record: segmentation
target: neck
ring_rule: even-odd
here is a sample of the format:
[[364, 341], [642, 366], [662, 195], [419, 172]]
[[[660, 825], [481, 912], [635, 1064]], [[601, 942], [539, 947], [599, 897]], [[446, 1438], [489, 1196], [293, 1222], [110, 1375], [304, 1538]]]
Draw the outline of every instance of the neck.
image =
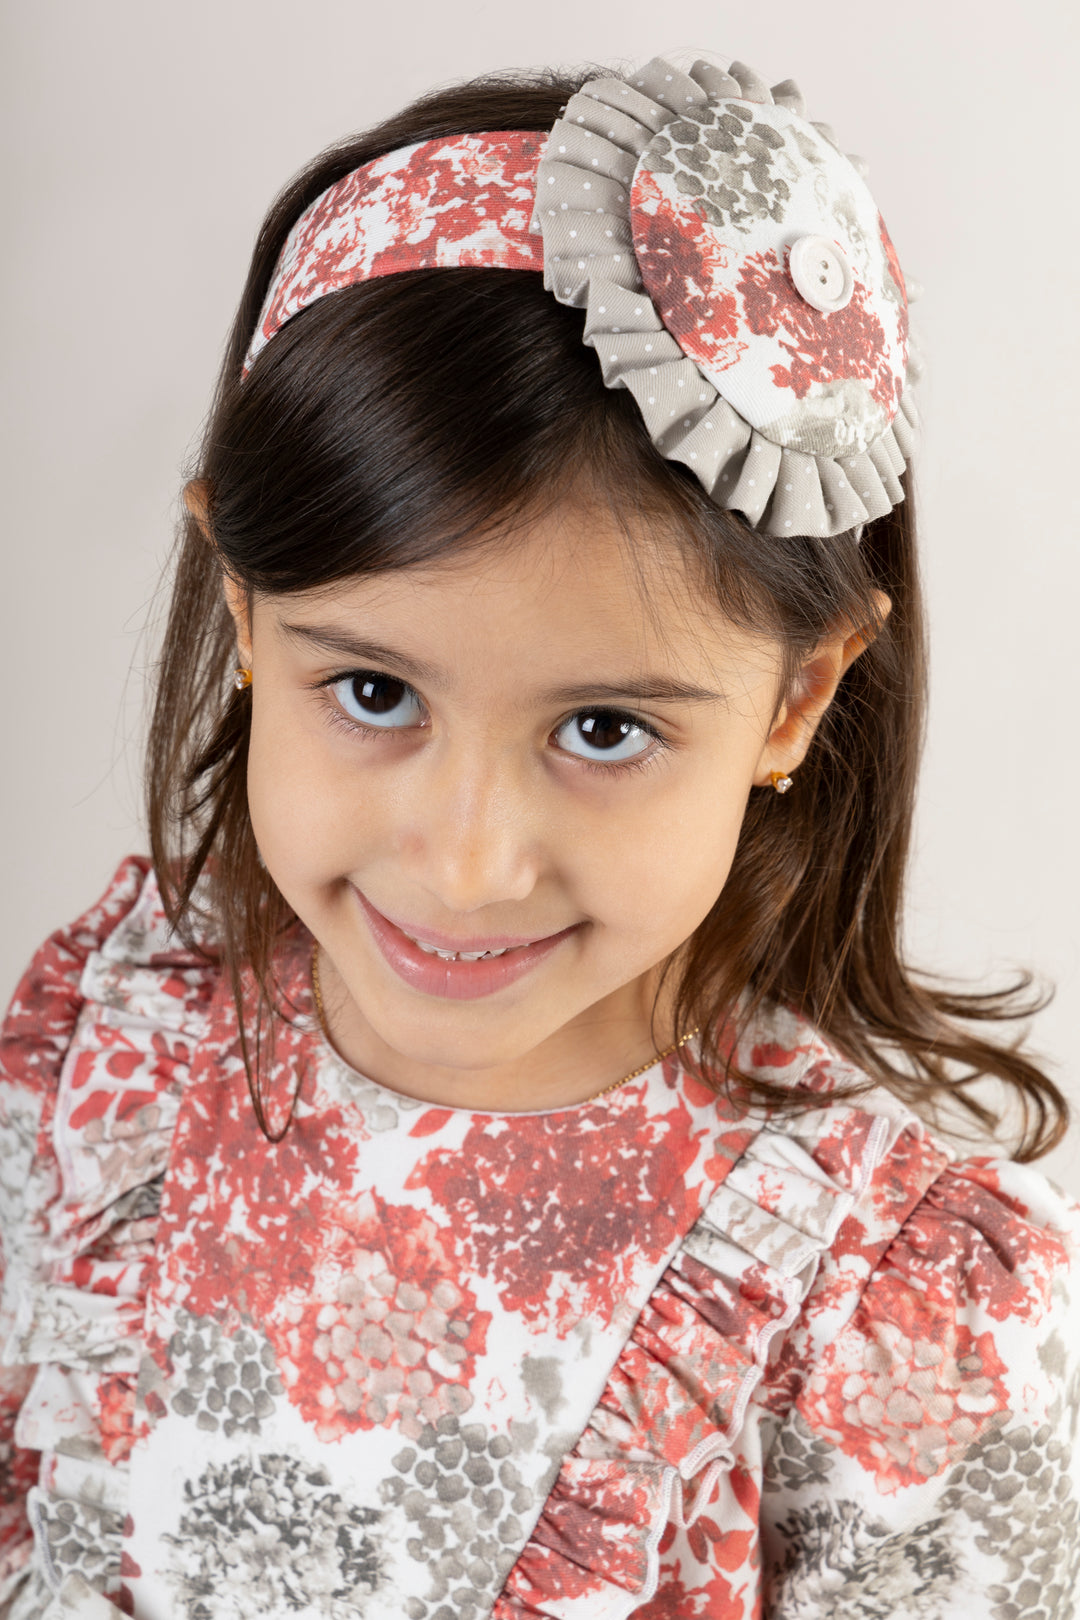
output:
[[660, 970], [645, 975], [589, 1008], [527, 1049], [492, 1050], [490, 1061], [478, 1066], [474, 1057], [475, 1039], [469, 1038], [471, 1062], [447, 1062], [448, 1052], [400, 1051], [388, 1043], [363, 1014], [328, 955], [320, 949], [317, 962], [326, 1036], [343, 1060], [357, 1072], [399, 1094], [440, 1106], [501, 1113], [541, 1111], [579, 1104], [619, 1084], [630, 1073], [651, 1061], [679, 1038], [672, 1025], [671, 991], [657, 1002], [654, 1041], [649, 1021]]

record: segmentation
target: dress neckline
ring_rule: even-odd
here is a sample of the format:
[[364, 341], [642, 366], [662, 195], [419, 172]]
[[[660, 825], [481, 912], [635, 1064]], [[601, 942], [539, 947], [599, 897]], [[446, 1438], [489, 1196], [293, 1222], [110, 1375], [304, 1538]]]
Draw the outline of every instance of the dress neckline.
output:
[[656, 1058], [638, 1077], [605, 1094], [545, 1109], [505, 1109], [466, 1107], [438, 1101], [416, 1098], [401, 1092], [363, 1073], [348, 1062], [331, 1042], [315, 1016], [296, 1021], [322, 1060], [331, 1062], [348, 1082], [363, 1087], [384, 1097], [389, 1105], [406, 1113], [433, 1112], [447, 1115], [506, 1122], [522, 1121], [589, 1113], [618, 1118], [629, 1105], [640, 1105], [643, 1094], [654, 1088], [666, 1065], [675, 1070], [680, 1078], [687, 1077], [687, 1067], [680, 1054], [690, 1051], [696, 1063], [700, 1057], [700, 1036], [694, 1036], [677, 1051]]

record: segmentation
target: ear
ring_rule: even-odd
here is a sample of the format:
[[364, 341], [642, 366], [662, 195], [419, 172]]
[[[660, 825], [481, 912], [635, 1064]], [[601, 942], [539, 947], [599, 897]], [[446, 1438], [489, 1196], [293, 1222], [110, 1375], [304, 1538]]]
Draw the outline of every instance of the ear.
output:
[[891, 610], [891, 600], [878, 590], [874, 594], [875, 614], [873, 620], [855, 630], [845, 626], [822, 642], [800, 669], [791, 694], [780, 710], [770, 732], [753, 780], [756, 786], [768, 786], [773, 772], [791, 775], [803, 761], [821, 720], [832, 701], [843, 675], [881, 630]]
[[251, 621], [251, 598], [246, 588], [227, 573], [223, 573], [222, 579], [223, 589], [227, 605], [235, 626], [239, 665], [250, 669], [253, 661]]
[[[250, 597], [246, 589], [223, 569], [222, 583], [226, 602], [236, 628], [238, 655], [241, 664], [249, 668], [252, 660], [252, 649], [250, 615]], [[184, 486], [183, 499], [188, 512], [195, 520], [206, 542], [213, 547], [214, 543], [209, 516], [210, 485], [204, 480], [191, 480]]]
[[209, 518], [209, 508], [210, 486], [208, 480], [197, 479], [186, 482], [183, 492], [184, 504], [189, 514], [196, 522], [205, 541], [210, 545], [214, 544]]

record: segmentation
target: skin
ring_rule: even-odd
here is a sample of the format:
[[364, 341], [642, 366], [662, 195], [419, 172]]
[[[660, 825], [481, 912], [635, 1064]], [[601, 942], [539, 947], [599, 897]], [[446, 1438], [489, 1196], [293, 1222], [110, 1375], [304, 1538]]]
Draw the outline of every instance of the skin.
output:
[[[779, 647], [725, 622], [689, 576], [673, 544], [641, 544], [636, 567], [628, 565], [625, 537], [603, 510], [571, 503], [518, 532], [507, 546], [287, 598], [249, 596], [226, 576], [224, 589], [236, 625], [238, 662], [253, 671], [249, 803], [258, 848], [277, 886], [318, 942], [329, 1037], [348, 1065], [394, 1091], [442, 1105], [501, 1111], [550, 1109], [584, 1100], [651, 1057], [650, 1013], [661, 964], [686, 942], [724, 887], [750, 792], [771, 789], [770, 771], [795, 775], [842, 675], [868, 641], [864, 629], [839, 629], [808, 658], [786, 702], [779, 703]], [[539, 938], [581, 921], [583, 925], [525, 977], [487, 997], [464, 1002], [421, 992], [404, 983], [381, 956], [352, 886], [382, 912], [461, 940], [502, 933]], [[418, 695], [398, 707], [404, 726], [364, 733], [353, 686], [319, 684], [371, 669], [408, 682]], [[667, 746], [635, 733], [618, 750], [640, 749], [631, 764], [599, 771], [606, 754], [578, 728], [599, 707], [653, 726]], [[374, 642], [431, 668], [427, 679], [413, 680], [396, 660], [349, 658], [310, 639], [313, 628]], [[635, 699], [629, 690], [647, 674], [691, 682], [718, 695], [708, 700]], [[615, 683], [626, 697], [553, 701], [547, 689]], [[656, 1019], [657, 1045], [673, 1041], [668, 992]], [[204, 490], [193, 484], [188, 505], [205, 520]]]

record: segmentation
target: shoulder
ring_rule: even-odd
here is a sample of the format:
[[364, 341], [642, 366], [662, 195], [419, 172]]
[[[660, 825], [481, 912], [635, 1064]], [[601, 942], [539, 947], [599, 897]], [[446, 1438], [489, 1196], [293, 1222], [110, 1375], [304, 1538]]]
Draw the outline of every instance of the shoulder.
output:
[[156, 986], [163, 1010], [174, 1022], [177, 1004], [199, 1002], [216, 970], [206, 957], [183, 946], [170, 932], [156, 879], [145, 856], [129, 856], [120, 863], [103, 896], [71, 924], [55, 931], [37, 951], [17, 987], [0, 1032], [0, 1087], [33, 1096], [54, 1090], [63, 1061], [87, 1004], [96, 1002], [116, 1016], [126, 1009], [151, 1014], [148, 996]]
[[[898, 1433], [890, 1434], [880, 1468], [899, 1479], [934, 1464], [935, 1448], [944, 1454], [971, 1429], [966, 1421], [951, 1430], [942, 1400], [929, 1403], [937, 1418], [927, 1427], [911, 1402], [886, 1398], [899, 1384], [899, 1372], [886, 1390], [886, 1367], [922, 1367], [912, 1389], [948, 1384], [974, 1413], [977, 1390], [986, 1415], [995, 1401], [1001, 1409], [1035, 1389], [1038, 1367], [1052, 1380], [1061, 1357], [1046, 1349], [1033, 1370], [1029, 1357], [1080, 1316], [1080, 1207], [1035, 1167], [992, 1155], [963, 1156], [893, 1095], [877, 1087], [846, 1101], [829, 1100], [839, 1090], [867, 1081], [806, 1025], [784, 1014], [772, 1020], [772, 1041], [757, 1040], [751, 1053], [757, 1072], [813, 1093], [814, 1108], [771, 1121], [765, 1132], [801, 1146], [818, 1173], [846, 1195], [843, 1221], [835, 1224], [804, 1307], [804, 1326], [817, 1324], [815, 1353], [803, 1356], [806, 1385], [791, 1386], [805, 1412], [830, 1410], [838, 1437], [849, 1422], [864, 1434], [870, 1417], [888, 1425], [906, 1411], [901, 1430], [916, 1425], [905, 1452]], [[865, 1389], [856, 1390], [858, 1367], [878, 1370]]]
[[[894, 1095], [871, 1082], [802, 1021], [787, 1013], [775, 1013], [744, 1053], [757, 1076], [807, 1092], [809, 1107], [770, 1119], [763, 1136], [781, 1138], [809, 1155], [816, 1173], [847, 1194], [844, 1221], [835, 1227], [824, 1263], [847, 1279], [848, 1306], [856, 1316], [904, 1298], [917, 1299], [922, 1312], [982, 1313], [1002, 1326], [1001, 1340], [1019, 1319], [1029, 1326], [1061, 1309], [1077, 1289], [1072, 1282], [1080, 1257], [1080, 1207], [1035, 1167], [992, 1154], [966, 1157]], [[836, 1100], [837, 1091], [861, 1088], [856, 1096]]]
[[136, 905], [147, 886], [149, 862], [135, 855], [122, 861], [101, 898], [71, 924], [55, 931], [38, 949], [17, 986], [0, 1033], [0, 1078], [33, 1093], [47, 1087], [71, 1036], [81, 1001], [80, 983], [88, 957], [101, 946]]
[[[9, 1489], [0, 1493], [0, 1611], [17, 1585], [30, 1548], [24, 1498], [38, 1476], [38, 1450], [56, 1451], [75, 1444], [85, 1460], [95, 1423], [105, 1440], [103, 1390], [121, 1385], [139, 1320], [132, 1298], [147, 1275], [148, 1220], [156, 1208], [156, 1180], [164, 1168], [187, 1064], [218, 975], [211, 962], [172, 937], [149, 861], [140, 856], [123, 860], [100, 901], [41, 945], [18, 985], [0, 1033], [0, 1461]], [[123, 1429], [110, 1433], [112, 1447], [130, 1438]]]
[[122, 862], [102, 898], [72, 924], [55, 932], [36, 953], [15, 993], [0, 1034], [0, 1162], [0, 1250], [8, 1272], [0, 1318], [13, 1308], [19, 1268], [34, 1267], [43, 1241], [57, 1242], [58, 1223], [73, 1229], [108, 1197], [102, 1175], [130, 1183], [141, 1137], [162, 1128], [220, 976], [212, 961], [184, 947], [170, 932], [155, 879], [145, 858], [131, 857]]
[[[1032, 1167], [988, 1157], [946, 1162], [874, 1257], [853, 1308], [808, 1377], [795, 1405], [805, 1421], [869, 1475], [880, 1492], [903, 1491], [938, 1478], [976, 1442], [1021, 1419], [1037, 1428], [1077, 1397], [1080, 1314], [1080, 1209]], [[859, 1247], [858, 1233], [838, 1243], [837, 1272]]]
[[995, 1593], [1011, 1614], [1027, 1612], [1031, 1592], [1051, 1611], [1080, 1572], [1080, 1452], [1075, 1433], [1080, 1402], [1080, 1208], [1035, 1168], [992, 1156], [962, 1157], [892, 1098], [873, 1091], [849, 1106], [827, 1103], [830, 1064], [820, 1045], [810, 1065], [827, 1106], [791, 1132], [805, 1140], [819, 1166], [853, 1193], [851, 1206], [823, 1256], [801, 1312], [766, 1373], [761, 1393], [768, 1439], [762, 1506], [768, 1588], [778, 1616], [857, 1612], [863, 1615], [967, 1616], [973, 1599]]
[[1063, 1613], [1080, 1574], [1080, 1451], [1076, 1432], [1080, 1398], [1080, 1213], [1040, 1172], [1004, 1160], [972, 1159], [949, 1164], [931, 1183], [881, 1252], [845, 1319], [811, 1368], [773, 1439], [763, 1482], [763, 1544], [772, 1611], [790, 1620], [824, 1613], [968, 1620], [976, 1601], [999, 1603], [994, 1614]]

